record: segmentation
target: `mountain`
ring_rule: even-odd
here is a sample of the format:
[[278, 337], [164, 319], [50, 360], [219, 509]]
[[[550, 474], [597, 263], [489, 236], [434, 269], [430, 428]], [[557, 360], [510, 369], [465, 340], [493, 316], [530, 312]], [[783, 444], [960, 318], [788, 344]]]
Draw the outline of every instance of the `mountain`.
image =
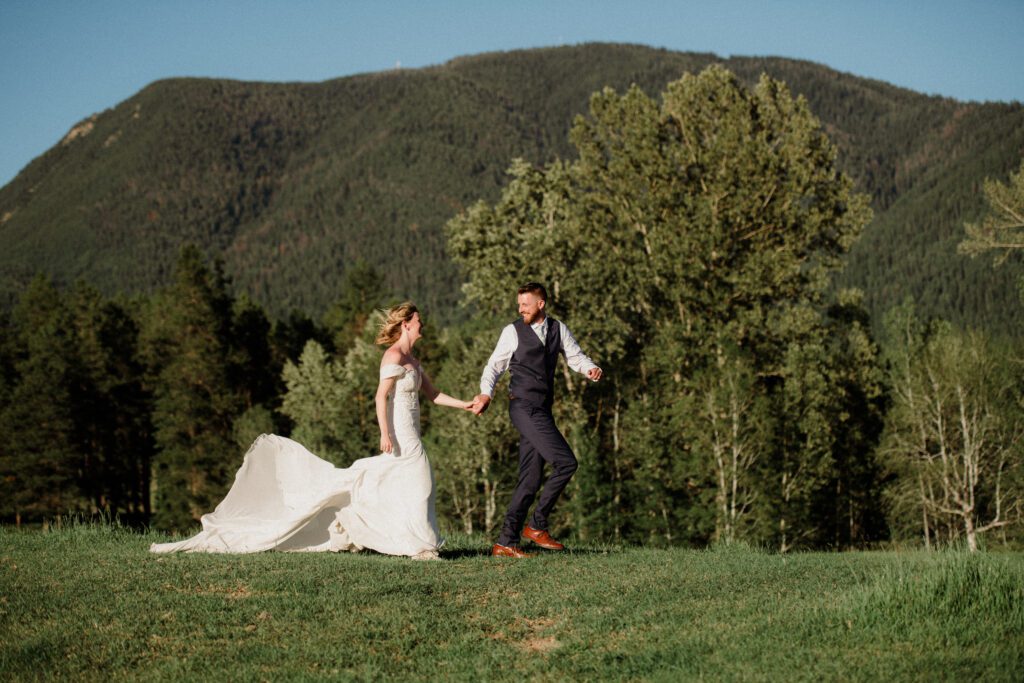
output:
[[1024, 107], [1019, 103], [968, 103], [921, 94], [807, 62], [778, 58], [729, 58], [616, 44], [585, 45], [466, 56], [435, 67], [365, 74], [318, 83], [255, 83], [208, 79], [172, 79], [153, 83], [131, 98], [80, 123], [0, 191], [0, 298], [9, 303], [34, 272], [44, 271], [65, 282], [82, 277], [106, 292], [148, 292], [166, 282], [181, 245], [190, 242], [223, 257], [237, 287], [281, 316], [295, 307], [316, 315], [336, 296], [346, 269], [360, 259], [377, 267], [395, 293], [415, 299], [444, 321], [454, 314], [460, 276], [446, 255], [442, 227], [451, 216], [478, 199], [496, 199], [511, 159], [519, 156], [536, 163], [574, 155], [566, 136], [575, 116], [586, 112], [589, 95], [607, 85], [621, 92], [634, 82], [652, 95], [680, 76], [719, 62], [752, 85], [763, 71], [804, 96], [837, 146], [840, 165], [871, 198], [876, 213], [836, 284], [864, 288], [873, 315], [912, 294], [922, 310], [963, 324], [1017, 333], [1024, 318], [1016, 290], [1019, 260], [994, 270], [987, 259], [969, 260], [954, 253], [964, 223], [984, 209], [979, 187], [986, 176], [1004, 179], [1024, 155]]

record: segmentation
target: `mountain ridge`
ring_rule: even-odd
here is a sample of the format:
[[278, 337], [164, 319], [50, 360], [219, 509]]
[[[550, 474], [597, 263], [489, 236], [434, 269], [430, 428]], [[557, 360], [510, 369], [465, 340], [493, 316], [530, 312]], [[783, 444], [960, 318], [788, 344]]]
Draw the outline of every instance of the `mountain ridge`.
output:
[[452, 309], [460, 276], [445, 254], [442, 224], [477, 199], [495, 200], [515, 156], [536, 163], [575, 156], [566, 134], [592, 93], [606, 86], [622, 91], [633, 82], [653, 96], [682, 74], [721, 63], [750, 85], [764, 72], [785, 82], [792, 92], [803, 95], [838, 149], [839, 165], [871, 199], [877, 215], [850, 256], [837, 284], [864, 287], [873, 316], [907, 295], [916, 296], [926, 314], [941, 315], [958, 323], [1013, 332], [1021, 324], [1014, 284], [1019, 263], [997, 270], [954, 254], [961, 224], [981, 212], [980, 184], [984, 177], [1004, 177], [1024, 156], [1024, 108], [1018, 103], [966, 103], [832, 70], [812, 62], [773, 57], [730, 57], [621, 44], [592, 44], [467, 55], [419, 69], [393, 69], [309, 83], [271, 83], [204, 78], [180, 78], [156, 80], [125, 101], [84, 119], [0, 190], [0, 296], [9, 303], [32, 274], [41, 270], [64, 282], [83, 277], [107, 292], [149, 292], [167, 282], [180, 245], [191, 242], [223, 258], [237, 286], [280, 317], [295, 307], [317, 314], [333, 299], [348, 267], [360, 259], [378, 267], [388, 288], [439, 312]]

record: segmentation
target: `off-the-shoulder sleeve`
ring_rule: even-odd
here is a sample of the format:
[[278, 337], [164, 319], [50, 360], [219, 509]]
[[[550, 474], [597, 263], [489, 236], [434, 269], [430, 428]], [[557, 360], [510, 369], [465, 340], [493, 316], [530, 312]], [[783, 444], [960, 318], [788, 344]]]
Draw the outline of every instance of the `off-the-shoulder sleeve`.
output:
[[396, 364], [392, 364], [382, 364], [380, 371], [380, 378], [385, 379], [393, 377], [402, 377], [408, 370], [404, 366]]

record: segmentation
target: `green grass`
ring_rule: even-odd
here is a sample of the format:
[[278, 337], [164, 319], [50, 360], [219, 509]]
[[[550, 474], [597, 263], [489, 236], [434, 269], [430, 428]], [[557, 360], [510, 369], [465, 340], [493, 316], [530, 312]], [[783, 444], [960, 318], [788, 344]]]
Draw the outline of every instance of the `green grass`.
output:
[[459, 538], [450, 541], [444, 562], [419, 562], [370, 554], [149, 555], [148, 544], [165, 536], [139, 534], [115, 527], [85, 525], [46, 532], [0, 530], [0, 680], [65, 679], [177, 679], [288, 680], [306, 679], [499, 680], [815, 680], [1019, 680], [1024, 663], [1024, 553], [979, 555], [912, 552], [812, 553], [783, 556], [737, 547], [700, 551], [591, 546], [525, 561], [492, 559], [484, 555], [488, 540]]

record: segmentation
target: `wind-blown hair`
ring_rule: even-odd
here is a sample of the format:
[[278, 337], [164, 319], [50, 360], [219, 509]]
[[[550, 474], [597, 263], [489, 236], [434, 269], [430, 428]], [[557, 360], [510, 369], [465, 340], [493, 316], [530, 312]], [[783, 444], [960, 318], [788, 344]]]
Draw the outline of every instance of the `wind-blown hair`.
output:
[[407, 322], [419, 311], [412, 302], [407, 301], [397, 305], [383, 312], [384, 318], [379, 327], [376, 343], [380, 345], [390, 345], [396, 342], [401, 336], [401, 327], [402, 323]]

